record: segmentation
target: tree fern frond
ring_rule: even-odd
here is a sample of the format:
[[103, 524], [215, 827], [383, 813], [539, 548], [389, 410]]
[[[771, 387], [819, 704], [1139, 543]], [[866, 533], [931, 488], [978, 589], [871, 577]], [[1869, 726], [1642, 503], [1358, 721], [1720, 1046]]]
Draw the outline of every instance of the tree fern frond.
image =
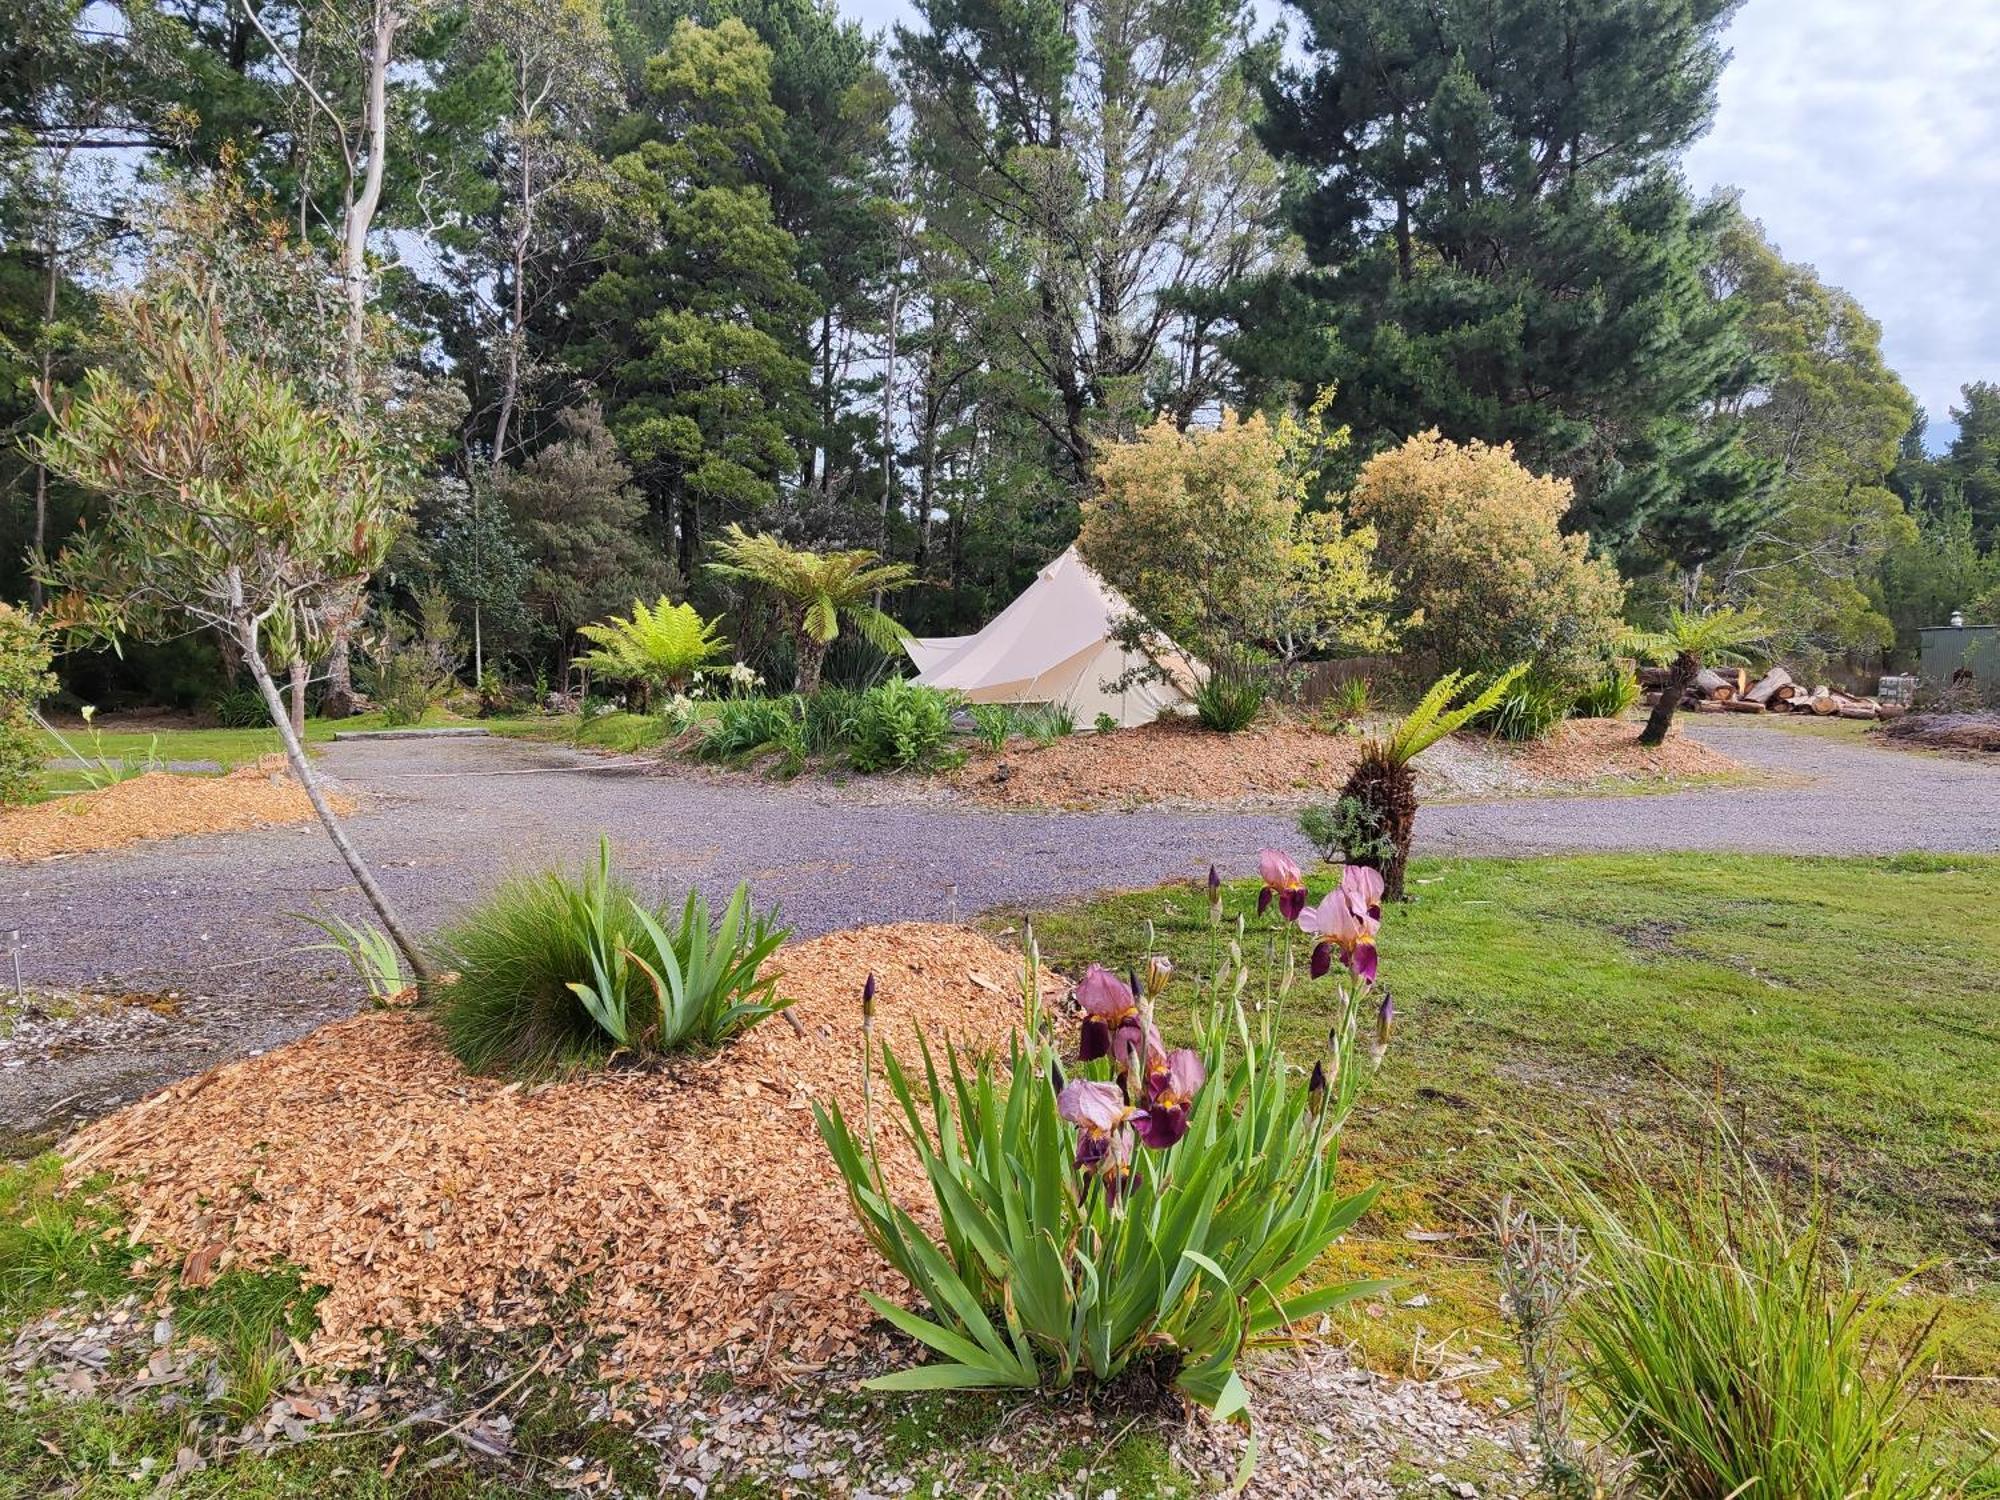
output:
[[1432, 746], [1498, 704], [1515, 681], [1528, 671], [1528, 663], [1520, 663], [1498, 675], [1480, 692], [1452, 708], [1451, 701], [1476, 681], [1472, 673], [1452, 672], [1437, 681], [1404, 719], [1391, 731], [1383, 745], [1383, 758], [1396, 765], [1407, 765]]

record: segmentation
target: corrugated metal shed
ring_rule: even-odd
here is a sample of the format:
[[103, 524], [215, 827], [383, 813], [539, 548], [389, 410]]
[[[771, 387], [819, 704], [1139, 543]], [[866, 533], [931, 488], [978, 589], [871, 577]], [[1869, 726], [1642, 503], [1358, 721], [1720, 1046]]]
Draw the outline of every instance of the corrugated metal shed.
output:
[[2000, 691], [2000, 624], [1931, 627], [1920, 630], [1920, 674], [1927, 686], [1940, 688], [1962, 679], [1959, 674], [1968, 673], [1981, 688]]

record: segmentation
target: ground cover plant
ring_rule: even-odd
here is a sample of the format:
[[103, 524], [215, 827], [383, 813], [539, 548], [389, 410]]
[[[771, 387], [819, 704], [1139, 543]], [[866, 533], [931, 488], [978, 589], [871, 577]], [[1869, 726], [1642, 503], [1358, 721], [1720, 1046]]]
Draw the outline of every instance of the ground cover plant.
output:
[[[1474, 1386], [1521, 1394], [1491, 1362], [1509, 1345], [1483, 1240], [1498, 1200], [1539, 1187], [1523, 1145], [1584, 1154], [1608, 1113], [1623, 1137], [1698, 1145], [1711, 1123], [1704, 1098], [1715, 1097], [1763, 1169], [1824, 1174], [1828, 1238], [1875, 1288], [1919, 1273], [1886, 1307], [1880, 1362], [1935, 1317], [1936, 1339], [1915, 1415], [1947, 1465], [1971, 1467], [1970, 1495], [2000, 1494], [2000, 1472], [1980, 1431], [2000, 1431], [2000, 1302], [1981, 1205], [1990, 1198], [1996, 1125], [1988, 1080], [2000, 1047], [1990, 1003], [2000, 984], [2000, 860], [1914, 856], [1861, 860], [1682, 855], [1417, 862], [1410, 871], [1416, 900], [1395, 911], [1396, 1062], [1374, 1080], [1344, 1154], [1359, 1176], [1383, 1184], [1376, 1206], [1321, 1270], [1327, 1277], [1400, 1277], [1409, 1293], [1351, 1330], [1372, 1363], [1427, 1374], [1462, 1364]], [[1051, 965], [1138, 960], [1140, 923], [1155, 921], [1153, 946], [1180, 964], [1199, 964], [1209, 933], [1205, 890], [1193, 884], [1110, 897], [1039, 916], [1036, 931]], [[1307, 994], [1283, 1018], [1291, 1045], [1306, 1046], [1331, 1019]], [[1261, 884], [1232, 881], [1223, 891], [1227, 915], [1252, 912]], [[1895, 973], [1894, 986], [1855, 986], [1854, 972]], [[1799, 954], [1839, 952], [1839, 965], [1799, 964]], [[1308, 897], [1326, 889], [1328, 876], [1306, 875]]]
[[609, 840], [603, 839], [594, 864], [576, 877], [553, 871], [508, 878], [493, 894], [449, 925], [434, 940], [439, 961], [459, 976], [440, 996], [438, 1015], [451, 1048], [471, 1070], [544, 1074], [586, 1065], [619, 1051], [641, 1059], [691, 1047], [713, 1046], [781, 1011], [787, 1003], [762, 967], [789, 935], [772, 914], [752, 911], [748, 885], [738, 886], [718, 917], [698, 890], [691, 890], [679, 908], [643, 901], [634, 885], [614, 872]]
[[[870, 1306], [943, 1359], [870, 1381], [885, 1390], [1003, 1387], [1063, 1389], [1084, 1377], [1103, 1386], [1133, 1375], [1231, 1417], [1249, 1402], [1236, 1368], [1247, 1346], [1283, 1341], [1333, 1308], [1382, 1288], [1365, 1280], [1293, 1290], [1294, 1284], [1365, 1211], [1373, 1194], [1336, 1192], [1337, 1143], [1366, 1075], [1386, 1049], [1392, 1009], [1386, 991], [1372, 999], [1380, 877], [1356, 866], [1318, 909], [1280, 902], [1280, 925], [1269, 932], [1226, 931], [1216, 904], [1205, 966], [1185, 968], [1176, 994], [1174, 965], [1153, 954], [1125, 980], [1093, 963], [1075, 987], [1081, 1027], [1071, 1053], [1072, 1018], [1046, 1012], [1032, 936], [1024, 969], [1024, 1018], [1002, 1073], [992, 1058], [964, 1059], [947, 1046], [942, 1064], [921, 1036], [922, 1076], [913, 1080], [886, 1044], [881, 1055], [902, 1134], [924, 1164], [944, 1233], [938, 1240], [887, 1192], [871, 1113], [857, 1128], [836, 1105], [815, 1112], [871, 1243], [907, 1278], [927, 1307], [921, 1316], [871, 1293]], [[1294, 923], [1319, 939], [1305, 965], [1314, 983], [1333, 973], [1336, 949], [1345, 961], [1327, 999], [1336, 1017], [1309, 1073], [1288, 1064], [1276, 1032], [1297, 980]], [[1155, 1019], [1186, 1005], [1191, 1046], [1171, 1047]], [[1360, 1045], [1364, 1010], [1372, 1013], [1373, 1045]], [[1266, 951], [1261, 967], [1245, 961], [1245, 946]], [[863, 989], [864, 1016], [874, 997], [872, 975]]]
[[36, 793], [41, 759], [34, 716], [38, 702], [55, 688], [55, 679], [49, 671], [52, 650], [36, 617], [0, 601], [0, 806], [26, 802]]

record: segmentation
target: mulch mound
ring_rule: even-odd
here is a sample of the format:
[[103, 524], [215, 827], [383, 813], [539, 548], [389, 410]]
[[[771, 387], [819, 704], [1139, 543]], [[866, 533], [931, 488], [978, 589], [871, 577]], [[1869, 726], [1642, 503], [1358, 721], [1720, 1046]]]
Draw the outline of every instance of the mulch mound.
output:
[[1967, 712], [1963, 713], [1912, 713], [1888, 722], [1879, 730], [1883, 737], [1891, 742], [1933, 749], [1986, 753], [2000, 752], [2000, 712]]
[[[109, 850], [152, 839], [239, 831], [262, 826], [293, 824], [312, 820], [316, 816], [304, 791], [292, 778], [283, 757], [274, 754], [219, 776], [152, 772], [98, 790], [57, 797], [43, 803], [0, 811], [0, 860], [24, 862]], [[329, 793], [337, 812], [348, 813], [354, 806], [349, 798]]]
[[[1207, 731], [1191, 720], [1167, 720], [1109, 733], [1070, 736], [1047, 745], [977, 753], [947, 779], [960, 790], [981, 801], [1012, 807], [1084, 808], [1169, 803], [1297, 802], [1333, 796], [1344, 785], [1360, 754], [1362, 738], [1284, 722], [1230, 735]], [[1737, 762], [1676, 732], [1657, 750], [1638, 746], [1639, 725], [1621, 720], [1571, 720], [1540, 742], [1517, 746], [1464, 733], [1428, 752], [1417, 764], [1425, 796], [1486, 795], [1584, 787], [1611, 778], [1672, 779], [1734, 770]]]
[[[629, 1377], [665, 1388], [720, 1354], [738, 1376], [777, 1375], [856, 1355], [872, 1315], [859, 1291], [907, 1292], [865, 1243], [811, 1112], [812, 1100], [837, 1100], [857, 1126], [862, 1117], [860, 984], [870, 970], [879, 976], [877, 1036], [915, 1063], [914, 1029], [974, 1051], [1000, 1047], [1020, 1014], [1017, 955], [964, 928], [900, 923], [837, 933], [786, 948], [777, 960], [799, 1029], [776, 1017], [717, 1052], [657, 1070], [602, 1071], [537, 1086], [467, 1075], [421, 1012], [375, 1011], [329, 1025], [292, 1044], [177, 1084], [80, 1132], [64, 1146], [72, 1179], [109, 1170], [132, 1209], [131, 1238], [159, 1247], [197, 1281], [231, 1266], [299, 1265], [307, 1281], [328, 1287], [309, 1357], [328, 1366], [368, 1363], [387, 1334], [417, 1335], [441, 1323], [517, 1328], [573, 1296], [582, 1325], [618, 1343], [610, 1358]], [[879, 1149], [913, 1212], [920, 1212], [922, 1173], [893, 1126], [878, 1062], [875, 1089]]]

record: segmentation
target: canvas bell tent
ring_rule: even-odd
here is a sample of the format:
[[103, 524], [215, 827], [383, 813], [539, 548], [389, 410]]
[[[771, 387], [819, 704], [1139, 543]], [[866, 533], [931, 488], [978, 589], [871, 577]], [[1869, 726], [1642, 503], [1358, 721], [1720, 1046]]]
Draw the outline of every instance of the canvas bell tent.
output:
[[1053, 703], [1067, 705], [1082, 726], [1106, 714], [1123, 726], [1140, 725], [1183, 707], [1197, 680], [1198, 667], [1182, 654], [1173, 657], [1173, 683], [1142, 682], [1118, 692], [1109, 686], [1143, 661], [1112, 639], [1113, 624], [1132, 612], [1124, 600], [1085, 565], [1073, 547], [1042, 569], [1032, 584], [985, 627], [974, 635], [909, 639], [905, 643], [922, 685], [956, 691], [974, 703]]

